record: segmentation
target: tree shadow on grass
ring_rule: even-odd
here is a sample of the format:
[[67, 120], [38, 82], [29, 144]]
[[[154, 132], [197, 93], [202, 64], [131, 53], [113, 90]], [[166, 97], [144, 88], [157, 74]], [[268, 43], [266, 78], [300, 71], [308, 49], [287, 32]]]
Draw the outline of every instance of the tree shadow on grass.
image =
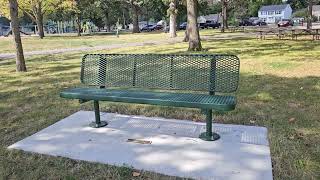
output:
[[[62, 62], [68, 60], [77, 59], [81, 60], [82, 55], [87, 54], [85, 53], [80, 53], [82, 54], [77, 53], [65, 53], [62, 55], [55, 54], [49, 55], [37, 55], [26, 57], [25, 60], [28, 67], [29, 62], [30, 63], [36, 63], [43, 62], [41, 63], [54, 62]], [[15, 64], [15, 60], [14, 58], [12, 59], [8, 59], [0, 60], [0, 66], [12, 65]]]
[[[268, 128], [274, 167], [274, 175], [279, 179], [283, 179], [295, 177], [298, 179], [303, 176], [310, 180], [315, 172], [307, 167], [297, 166], [296, 157], [301, 157], [301, 161], [308, 159], [315, 159], [317, 156], [317, 147], [320, 142], [317, 133], [313, 130], [320, 128], [318, 120], [320, 115], [318, 101], [320, 82], [320, 77], [312, 77], [292, 78], [282, 77], [271, 75], [252, 75], [242, 73], [240, 79], [240, 86], [237, 93], [238, 103], [235, 111], [217, 115], [215, 116], [216, 122], [237, 124], [254, 125], [264, 126]], [[44, 128], [81, 109], [92, 110], [92, 103], [88, 103], [80, 105], [74, 100], [67, 100], [59, 97], [59, 92], [68, 87], [74, 87], [80, 85], [79, 81], [74, 79], [79, 77], [78, 72], [68, 72], [77, 67], [77, 65], [67, 65], [62, 68], [58, 66], [48, 67], [46, 72], [39, 71], [40, 79], [23, 82], [8, 81], [5, 88], [20, 86], [29, 86], [27, 89], [19, 91], [12, 89], [1, 95], [0, 115], [3, 119], [0, 122], [0, 144], [6, 146], [35, 133]], [[155, 117], [156, 116], [168, 118], [185, 119], [197, 121], [203, 121], [205, 117], [199, 109], [175, 108], [158, 106], [103, 102], [100, 109], [105, 112], [115, 112], [123, 114], [135, 114]], [[309, 133], [305, 133], [302, 139], [296, 139], [290, 140], [289, 137], [296, 134], [296, 131], [301, 129]], [[288, 168], [283, 168], [280, 164], [286, 164]], [[288, 122], [292, 118], [296, 120], [292, 123]], [[319, 162], [319, 158], [314, 161]], [[41, 167], [35, 166], [36, 169]]]

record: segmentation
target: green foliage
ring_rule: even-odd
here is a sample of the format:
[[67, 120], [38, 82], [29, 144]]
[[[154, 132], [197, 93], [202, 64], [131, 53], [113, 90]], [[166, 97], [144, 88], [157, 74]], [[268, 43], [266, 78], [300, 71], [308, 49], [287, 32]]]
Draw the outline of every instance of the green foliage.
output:
[[306, 18], [308, 15], [308, 11], [305, 7], [304, 9], [301, 9], [293, 13], [293, 17], [301, 17]]

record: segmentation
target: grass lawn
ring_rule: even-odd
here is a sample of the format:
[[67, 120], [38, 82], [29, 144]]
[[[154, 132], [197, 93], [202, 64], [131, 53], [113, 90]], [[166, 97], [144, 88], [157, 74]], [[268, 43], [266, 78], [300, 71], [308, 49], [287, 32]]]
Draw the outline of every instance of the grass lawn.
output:
[[[268, 128], [274, 174], [274, 178], [279, 180], [290, 179], [320, 179], [320, 60], [320, 42], [281, 40], [261, 40], [240, 38], [232, 39], [220, 39], [210, 38], [211, 31], [203, 31], [209, 38], [203, 42], [204, 51], [199, 53], [221, 53], [238, 55], [241, 60], [241, 73], [240, 86], [237, 93], [238, 103], [236, 110], [216, 117], [216, 122], [264, 126]], [[117, 167], [42, 155], [13, 150], [9, 151], [6, 147], [44, 128], [81, 109], [92, 110], [92, 105], [87, 103], [79, 105], [77, 101], [66, 100], [59, 97], [59, 93], [63, 88], [79, 86], [80, 59], [83, 54], [68, 54], [34, 56], [26, 58], [28, 73], [16, 73], [14, 59], [0, 60], [0, 179], [106, 179], [178, 179], [145, 171], [138, 177], [132, 177], [132, 169], [128, 167]], [[101, 103], [102, 111], [129, 114], [135, 114], [202, 121], [206, 117], [198, 110], [194, 109], [178, 108], [131, 104], [109, 103]], [[108, 51], [98, 51], [102, 53], [186, 53], [187, 46], [186, 42], [169, 45], [122, 48]], [[102, 44], [103, 39], [112, 41], [113, 37], [105, 36], [80, 38], [74, 37], [62, 38], [55, 46], [68, 47], [68, 41], [83, 45], [97, 42], [92, 39], [98, 38]], [[134, 41], [134, 39], [146, 40], [151, 35], [143, 34], [141, 35], [126, 36], [124, 41]], [[161, 39], [161, 35], [155, 35], [155, 39]], [[33, 41], [41, 42], [31, 38], [29, 43]], [[12, 51], [8, 46], [6, 51]], [[42, 41], [49, 42], [50, 38]], [[39, 46], [33, 44], [34, 48]]]
[[[37, 36], [22, 36], [23, 47], [25, 52], [32, 51], [44, 50], [61, 49], [67, 48], [86, 47], [102, 46], [114, 44], [129, 43], [138, 42], [142, 42], [150, 40], [163, 40], [170, 39], [163, 33], [149, 33], [133, 34], [129, 33], [121, 34], [118, 39], [115, 34], [109, 33], [111, 34], [99, 34], [92, 36], [85, 35], [78, 37], [74, 34], [66, 36], [49, 35], [42, 40]], [[4, 38], [5, 37], [0, 38], [0, 53], [14, 53], [14, 45], [12, 42], [12, 36], [11, 36]]]

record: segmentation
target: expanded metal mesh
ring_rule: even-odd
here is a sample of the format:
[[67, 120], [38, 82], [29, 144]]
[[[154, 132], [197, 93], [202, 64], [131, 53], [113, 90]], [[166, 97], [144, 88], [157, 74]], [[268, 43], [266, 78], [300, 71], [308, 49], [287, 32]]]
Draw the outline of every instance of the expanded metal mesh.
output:
[[238, 58], [233, 55], [169, 55], [147, 54], [88, 54], [83, 57], [81, 73], [81, 82], [86, 85], [93, 86], [120, 87], [154, 88], [158, 89], [179, 90], [195, 90], [227, 93], [236, 91], [238, 87], [239, 77], [239, 69], [240, 63]]

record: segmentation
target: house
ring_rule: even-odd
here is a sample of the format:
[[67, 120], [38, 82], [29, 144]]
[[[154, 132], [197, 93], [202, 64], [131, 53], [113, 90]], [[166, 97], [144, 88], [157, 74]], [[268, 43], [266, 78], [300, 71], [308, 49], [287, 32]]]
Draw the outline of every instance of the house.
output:
[[288, 4], [283, 4], [281, 5], [273, 5], [263, 6], [259, 9], [258, 13], [258, 17], [262, 20], [267, 23], [275, 23], [283, 19], [290, 19], [292, 15], [292, 9], [290, 5]]
[[220, 15], [218, 14], [208, 14], [210, 15], [203, 16], [199, 16], [197, 20], [198, 23], [206, 23], [207, 21], [220, 22]]
[[312, 12], [313, 16], [317, 17], [317, 20], [320, 21], [320, 5], [314, 5], [312, 9]]

